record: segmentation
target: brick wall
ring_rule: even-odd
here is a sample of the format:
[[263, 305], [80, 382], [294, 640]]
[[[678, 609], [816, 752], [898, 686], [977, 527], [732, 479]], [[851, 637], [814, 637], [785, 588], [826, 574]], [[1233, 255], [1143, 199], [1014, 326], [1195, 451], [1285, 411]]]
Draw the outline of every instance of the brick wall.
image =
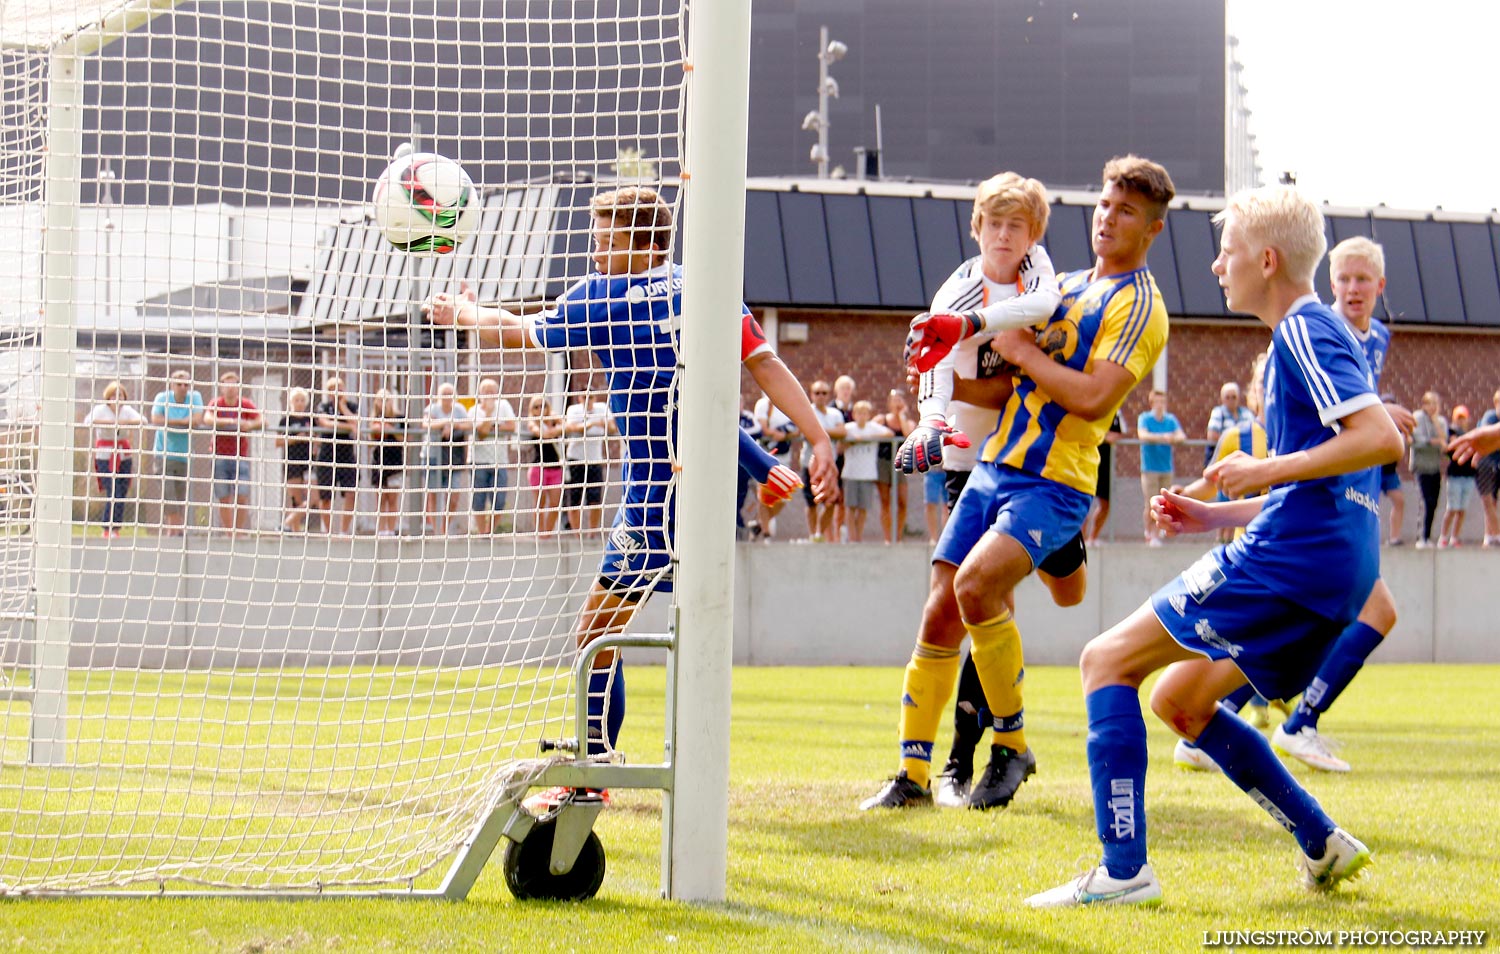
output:
[[[808, 341], [776, 345], [785, 363], [804, 383], [848, 373], [857, 381], [857, 396], [877, 401], [892, 387], [906, 388], [900, 357], [910, 316], [902, 314], [781, 309], [777, 320], [807, 324]], [[1412, 408], [1429, 387], [1443, 395], [1445, 409], [1459, 402], [1467, 404], [1476, 419], [1491, 406], [1491, 396], [1500, 386], [1500, 331], [1483, 333], [1413, 330], [1397, 326], [1381, 386]], [[1189, 438], [1202, 438], [1222, 382], [1233, 380], [1245, 386], [1254, 357], [1268, 345], [1268, 331], [1256, 321], [1173, 321], [1168, 349], [1169, 408], [1179, 417]], [[1123, 410], [1133, 432], [1136, 417], [1147, 409], [1150, 376], [1127, 399]], [[1178, 451], [1176, 470], [1184, 474], [1202, 459], [1202, 450], [1185, 448]], [[1138, 474], [1138, 456], [1128, 447], [1120, 454], [1116, 469], [1123, 474]], [[759, 396], [747, 374], [742, 382], [748, 408]]]

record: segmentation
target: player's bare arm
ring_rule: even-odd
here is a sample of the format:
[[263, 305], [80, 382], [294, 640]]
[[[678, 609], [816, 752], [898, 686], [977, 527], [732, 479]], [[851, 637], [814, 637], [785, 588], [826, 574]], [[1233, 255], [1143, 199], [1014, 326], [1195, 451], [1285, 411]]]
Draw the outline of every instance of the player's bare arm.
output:
[[463, 283], [458, 294], [439, 292], [430, 295], [422, 307], [423, 316], [432, 324], [441, 327], [474, 328], [482, 345], [504, 348], [526, 348], [534, 346], [521, 316], [502, 308], [490, 308], [480, 306], [474, 293], [467, 283]]
[[1071, 413], [1092, 420], [1109, 413], [1121, 403], [1138, 382], [1127, 368], [1109, 361], [1095, 360], [1086, 371], [1075, 370], [1053, 361], [1036, 343], [1035, 335], [1027, 330], [1001, 332], [992, 339], [992, 345], [1004, 359], [1015, 365], [1055, 401]]
[[1266, 497], [1220, 502], [1210, 502], [1172, 491], [1154, 495], [1150, 503], [1153, 522], [1169, 536], [1191, 533], [1209, 532], [1223, 528], [1245, 526], [1263, 509]]
[[1008, 375], [1000, 375], [989, 379], [969, 379], [954, 377], [953, 399], [979, 407], [1002, 411], [1014, 389], [1014, 379]]
[[1206, 468], [1204, 476], [1215, 483], [1226, 496], [1236, 497], [1261, 490], [1274, 485], [1343, 474], [1396, 461], [1404, 451], [1404, 440], [1382, 405], [1370, 405], [1340, 419], [1340, 430], [1333, 438], [1305, 451], [1259, 459], [1238, 451]]
[[762, 352], [746, 361], [744, 366], [775, 407], [779, 408], [797, 427], [813, 449], [809, 468], [815, 498], [820, 500], [835, 491], [837, 486], [837, 469], [831, 439], [814, 410], [802, 386], [778, 356], [770, 352]]
[[1454, 461], [1461, 464], [1469, 462], [1487, 454], [1500, 451], [1500, 424], [1493, 424], [1472, 429], [1448, 442], [1447, 449]]

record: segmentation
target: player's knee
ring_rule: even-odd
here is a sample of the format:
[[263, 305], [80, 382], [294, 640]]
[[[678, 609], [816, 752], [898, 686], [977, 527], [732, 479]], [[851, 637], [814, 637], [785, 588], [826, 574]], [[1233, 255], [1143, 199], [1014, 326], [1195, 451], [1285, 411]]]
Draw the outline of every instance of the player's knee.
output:
[[1167, 680], [1159, 680], [1151, 693], [1150, 704], [1153, 713], [1179, 736], [1195, 741], [1213, 715], [1216, 700], [1199, 698], [1190, 687], [1178, 686]]
[[1061, 607], [1070, 607], [1075, 606], [1082, 602], [1086, 593], [1086, 589], [1081, 580], [1075, 580], [1075, 577], [1082, 577], [1082, 573], [1078, 573], [1061, 579], [1045, 576], [1041, 577], [1048, 589], [1055, 604]]
[[1359, 621], [1378, 631], [1383, 637], [1393, 631], [1398, 618], [1393, 596], [1383, 581], [1377, 581], [1358, 617]]

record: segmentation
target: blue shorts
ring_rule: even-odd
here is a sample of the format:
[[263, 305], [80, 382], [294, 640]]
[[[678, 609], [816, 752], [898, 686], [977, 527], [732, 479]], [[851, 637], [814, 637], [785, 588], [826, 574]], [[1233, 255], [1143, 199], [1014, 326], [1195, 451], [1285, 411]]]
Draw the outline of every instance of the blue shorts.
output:
[[1211, 551], [1151, 597], [1150, 604], [1159, 621], [1176, 642], [1187, 649], [1215, 660], [1231, 658], [1259, 693], [1269, 699], [1289, 699], [1306, 689], [1331, 645], [1351, 620], [1332, 620], [1300, 606], [1262, 584], [1224, 557], [1222, 545]]
[[924, 503], [930, 505], [946, 505], [947, 501], [946, 480], [946, 473], [939, 469], [928, 470], [924, 477]]
[[672, 497], [668, 490], [666, 503], [636, 504], [627, 503], [618, 510], [610, 534], [607, 538], [599, 572], [599, 582], [612, 594], [632, 602], [639, 601], [654, 592], [670, 592], [672, 588], [672, 568], [673, 556], [671, 534]]
[[472, 509], [477, 512], [497, 512], [505, 509], [505, 500], [508, 481], [504, 468], [480, 465], [474, 471]]
[[242, 458], [225, 458], [214, 459], [214, 496], [218, 499], [230, 497], [248, 497], [250, 493], [251, 469], [249, 461]]
[[1079, 533], [1092, 503], [1092, 496], [1062, 484], [1006, 466], [980, 462], [971, 473], [934, 550], [933, 561], [960, 565], [987, 531], [1012, 537], [1028, 551], [1034, 568]]
[[1380, 492], [1384, 494], [1401, 490], [1402, 484], [1395, 462], [1380, 466]]

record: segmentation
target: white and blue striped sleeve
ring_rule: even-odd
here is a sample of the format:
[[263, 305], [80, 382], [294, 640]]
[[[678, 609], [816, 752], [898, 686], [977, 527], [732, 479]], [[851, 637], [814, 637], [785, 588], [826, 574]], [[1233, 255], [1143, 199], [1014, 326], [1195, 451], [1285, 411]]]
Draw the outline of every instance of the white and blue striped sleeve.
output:
[[1342, 319], [1295, 313], [1286, 317], [1275, 329], [1274, 337], [1277, 347], [1283, 349], [1289, 360], [1284, 365], [1294, 370], [1318, 412], [1321, 424], [1337, 430], [1340, 420], [1366, 407], [1380, 404], [1379, 397], [1371, 387], [1368, 369], [1351, 334], [1339, 324]]

